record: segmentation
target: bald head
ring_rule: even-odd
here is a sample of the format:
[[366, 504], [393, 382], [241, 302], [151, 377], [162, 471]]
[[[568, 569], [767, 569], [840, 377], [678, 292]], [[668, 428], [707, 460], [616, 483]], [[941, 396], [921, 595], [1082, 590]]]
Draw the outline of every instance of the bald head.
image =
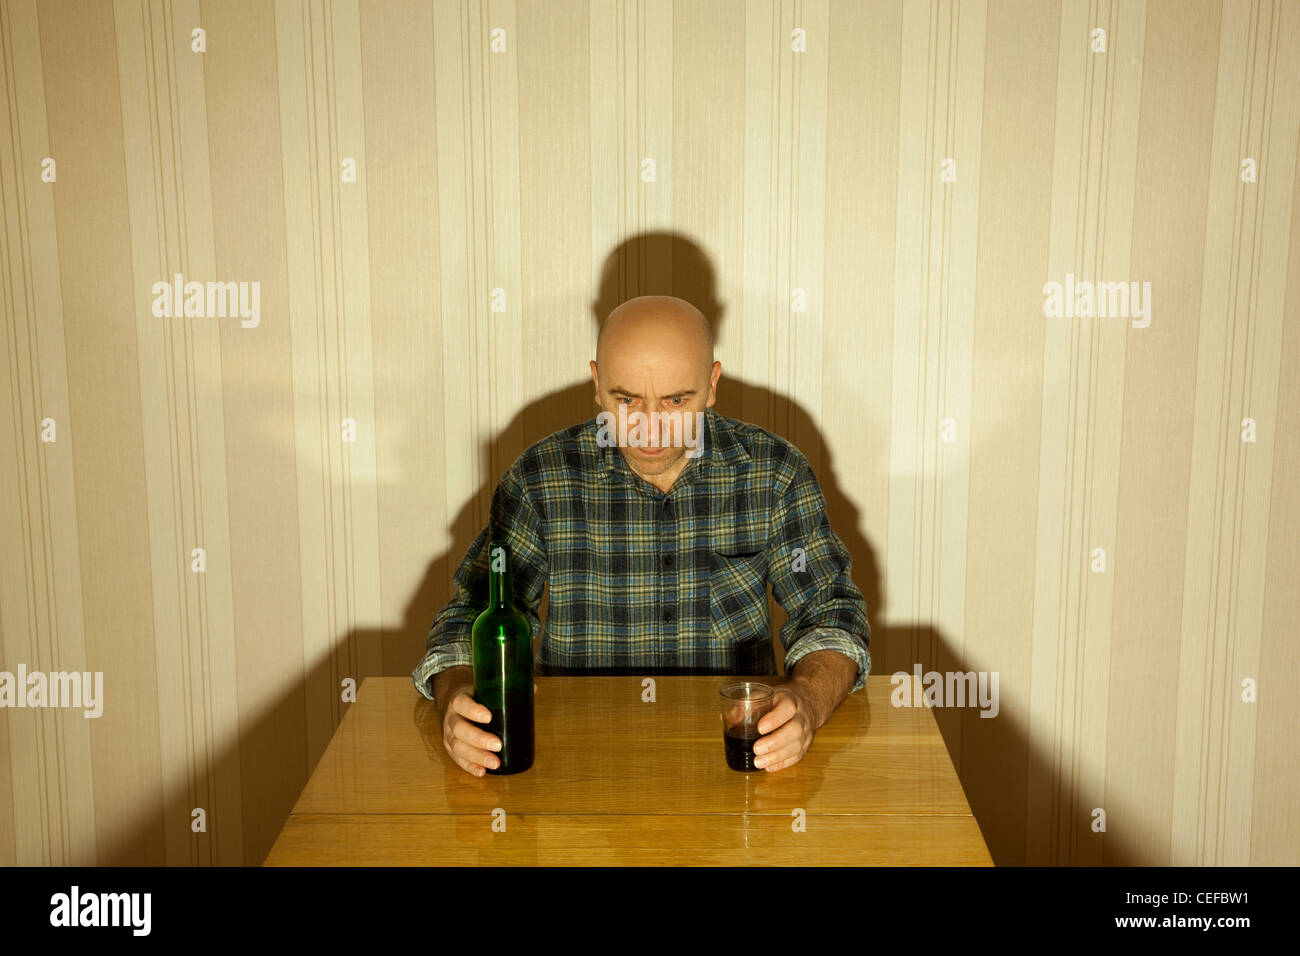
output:
[[606, 366], [609, 355], [629, 349], [635, 350], [652, 343], [677, 351], [693, 365], [711, 366], [714, 360], [714, 341], [710, 323], [695, 306], [677, 297], [653, 295], [633, 298], [616, 307], [608, 316], [598, 335], [596, 362], [598, 366]]
[[[597, 406], [610, 415], [636, 413], [675, 416], [679, 420], [703, 421], [704, 411], [715, 404], [721, 365], [713, 359], [713, 336], [709, 323], [697, 308], [678, 298], [665, 296], [643, 296], [626, 301], [611, 312], [599, 333], [596, 360], [590, 363]], [[620, 446], [620, 450], [635, 473], [666, 492], [691, 459], [685, 457], [685, 447], [664, 442], [660, 424], [651, 424], [651, 447]]]

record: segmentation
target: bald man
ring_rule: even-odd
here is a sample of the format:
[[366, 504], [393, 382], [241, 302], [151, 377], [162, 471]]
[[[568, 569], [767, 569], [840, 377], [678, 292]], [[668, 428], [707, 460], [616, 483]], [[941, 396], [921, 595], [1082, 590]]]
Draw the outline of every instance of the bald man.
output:
[[[499, 765], [500, 739], [478, 725], [491, 719], [488, 709], [474, 701], [470, 643], [472, 624], [486, 604], [489, 541], [504, 540], [509, 553], [515, 603], [541, 640], [534, 667], [537, 674], [775, 674], [767, 585], [788, 615], [780, 636], [790, 681], [777, 689], [775, 707], [759, 722], [755, 754], [762, 769], [773, 772], [795, 764], [846, 694], [861, 689], [871, 666], [865, 601], [851, 579], [849, 555], [827, 520], [822, 492], [806, 459], [791, 443], [758, 427], [713, 412], [722, 365], [714, 360], [712, 331], [705, 317], [687, 301], [667, 296], [642, 296], [619, 305], [603, 323], [590, 367], [599, 414], [589, 421], [556, 432], [525, 450], [503, 477], [494, 494], [489, 523], [470, 547], [455, 576], [455, 595], [432, 623], [425, 654], [412, 676], [420, 693], [439, 702], [446, 751], [464, 771], [480, 776]], [[544, 630], [537, 613], [545, 586], [551, 596]]]

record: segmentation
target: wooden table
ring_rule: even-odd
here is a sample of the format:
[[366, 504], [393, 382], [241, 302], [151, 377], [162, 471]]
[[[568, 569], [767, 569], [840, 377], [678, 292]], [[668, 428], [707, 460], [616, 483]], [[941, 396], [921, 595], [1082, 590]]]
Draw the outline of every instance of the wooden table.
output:
[[[870, 676], [864, 689], [848, 697], [819, 731], [801, 762], [779, 771], [742, 773], [728, 769], [713, 699], [721, 683], [743, 677], [657, 676], [655, 702], [643, 702], [641, 677], [538, 677], [535, 764], [521, 775], [473, 777], [451, 761], [442, 744], [439, 711], [403, 677], [366, 678], [266, 859], [266, 865], [993, 865], [930, 709], [892, 707], [890, 677]], [[761, 676], [753, 679], [779, 685], [785, 678]]]

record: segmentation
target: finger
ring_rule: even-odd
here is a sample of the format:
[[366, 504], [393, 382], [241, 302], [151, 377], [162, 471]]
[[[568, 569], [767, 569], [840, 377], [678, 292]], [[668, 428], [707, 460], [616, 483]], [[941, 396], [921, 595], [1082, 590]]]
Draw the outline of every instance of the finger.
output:
[[475, 766], [465, 759], [452, 752], [452, 757], [455, 763], [467, 772], [474, 776], [479, 777], [485, 776], [486, 772], [484, 768]]
[[797, 706], [789, 697], [782, 697], [772, 709], [759, 720], [758, 727], [760, 734], [766, 734], [783, 725], [797, 714]]
[[[476, 747], [462, 740], [457, 740], [454, 744], [454, 750], [475, 768], [481, 768], [497, 769], [500, 765], [500, 760], [496, 755]], [[478, 773], [478, 769], [473, 772]]]
[[452, 729], [452, 735], [454, 739], [461, 740], [473, 747], [484, 752], [493, 751], [499, 752], [502, 748], [502, 742], [499, 737], [484, 730], [465, 720], [461, 720], [454, 723]]
[[754, 722], [753, 714], [751, 709], [742, 704], [738, 704], [730, 707], [727, 712], [726, 716], [730, 725], [735, 725], [750, 724]]
[[[765, 751], [760, 755], [756, 748], [756, 764], [764, 769], [774, 769], [802, 756], [811, 741], [798, 734], [786, 737], [784, 729], [777, 734], [772, 735], [770, 739], [766, 738]], [[787, 725], [787, 729], [792, 729], [794, 725]]]
[[452, 701], [452, 710], [464, 717], [478, 723], [487, 723], [491, 718], [490, 709], [475, 701], [469, 694], [455, 696]]
[[755, 765], [765, 769], [772, 769], [793, 757], [799, 756], [803, 746], [800, 742], [770, 750], [767, 754], [756, 756]]
[[479, 777], [486, 775], [483, 766], [476, 766], [460, 752], [457, 746], [460, 742], [447, 737], [444, 741], [445, 749], [455, 763], [464, 770], [472, 775]]
[[765, 736], [761, 737], [755, 742], [754, 749], [756, 756], [764, 756], [769, 758], [769, 763], [772, 755], [792, 747], [797, 747], [801, 742], [801, 737], [798, 726], [792, 723], [788, 723], [777, 730]]
[[802, 757], [802, 753], [796, 753], [777, 762], [764, 766], [762, 769], [767, 772], [776, 772], [794, 765], [798, 763]]

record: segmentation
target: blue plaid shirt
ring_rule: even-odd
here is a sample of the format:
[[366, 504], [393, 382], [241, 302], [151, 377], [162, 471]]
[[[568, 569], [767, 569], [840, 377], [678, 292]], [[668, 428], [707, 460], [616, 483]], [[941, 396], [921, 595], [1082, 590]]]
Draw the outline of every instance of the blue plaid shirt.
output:
[[[869, 629], [863, 596], [850, 577], [850, 555], [828, 522], [820, 486], [805, 456], [791, 443], [757, 426], [722, 416], [706, 409], [703, 454], [690, 459], [667, 495], [634, 473], [618, 447], [597, 444], [597, 418], [554, 433], [529, 447], [503, 476], [493, 496], [489, 524], [473, 542], [454, 576], [454, 596], [431, 624], [425, 655], [412, 673], [418, 691], [431, 699], [430, 678], [452, 665], [471, 665], [471, 629], [487, 602], [488, 544], [500, 539], [508, 550], [514, 602], [542, 638], [534, 662], [535, 674], [776, 674], [766, 585], [788, 614], [780, 635], [787, 673], [808, 652], [830, 648], [849, 657], [859, 666], [852, 692], [862, 688], [870, 668]], [[545, 584], [551, 589], [545, 626], [537, 615]]]

